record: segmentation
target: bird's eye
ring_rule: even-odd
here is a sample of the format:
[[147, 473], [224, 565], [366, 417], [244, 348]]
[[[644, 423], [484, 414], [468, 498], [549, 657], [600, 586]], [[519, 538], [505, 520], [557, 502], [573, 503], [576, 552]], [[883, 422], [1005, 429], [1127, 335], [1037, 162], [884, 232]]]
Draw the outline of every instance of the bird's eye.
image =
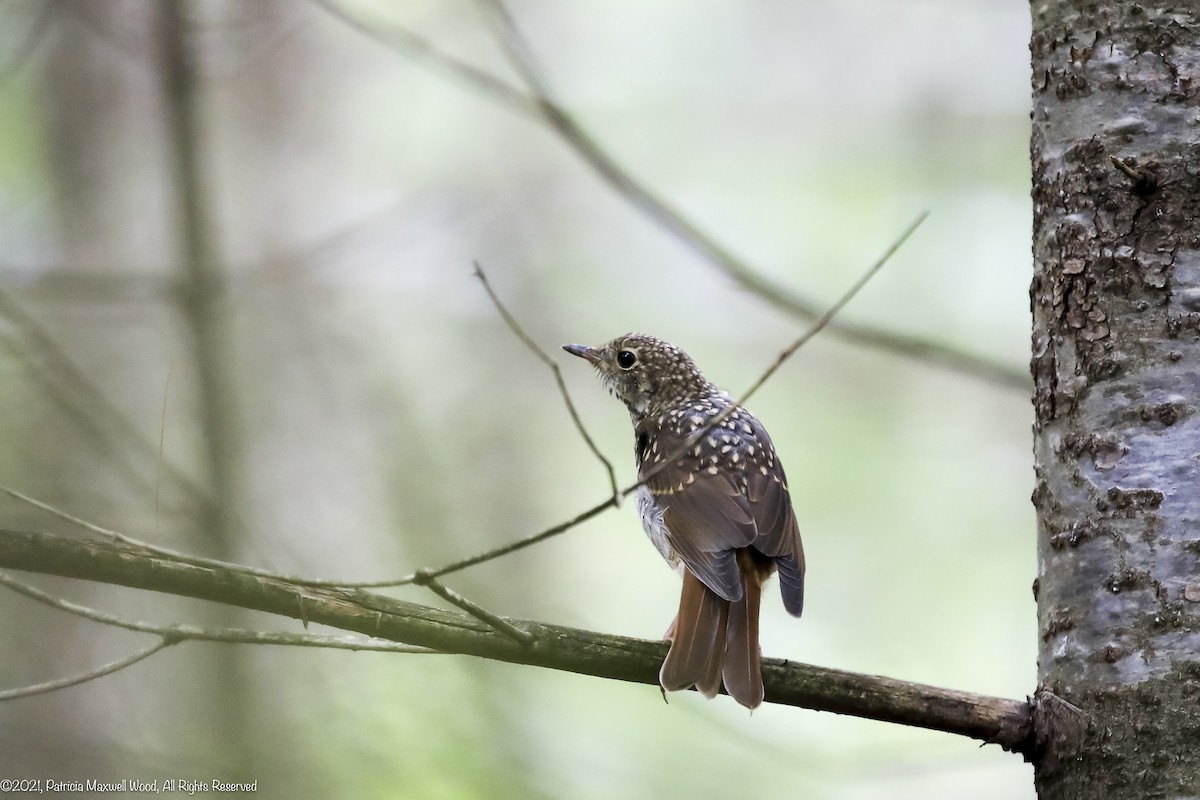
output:
[[620, 368], [624, 370], [630, 370], [637, 362], [637, 356], [635, 352], [628, 350], [622, 350], [617, 355], [617, 363]]

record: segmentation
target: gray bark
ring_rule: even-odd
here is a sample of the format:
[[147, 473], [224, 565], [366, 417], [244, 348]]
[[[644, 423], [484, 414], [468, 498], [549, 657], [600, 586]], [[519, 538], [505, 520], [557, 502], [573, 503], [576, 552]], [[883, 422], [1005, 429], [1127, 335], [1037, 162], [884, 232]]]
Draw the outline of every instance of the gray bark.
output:
[[1200, 189], [1200, 146], [1196, 142], [1200, 33], [1197, 16], [1129, 2], [1102, 5], [1078, 1], [1034, 3], [1032, 10], [1034, 273], [1032, 287], [1036, 486], [1033, 499], [1038, 511], [1039, 682], [1054, 697], [1042, 696], [1044, 748], [1035, 777], [1040, 798], [1126, 797], [1194, 797], [1200, 785], [1200, 503], [1196, 487], [1200, 442], [1196, 387], [1200, 382], [1200, 234], [1193, 221]]

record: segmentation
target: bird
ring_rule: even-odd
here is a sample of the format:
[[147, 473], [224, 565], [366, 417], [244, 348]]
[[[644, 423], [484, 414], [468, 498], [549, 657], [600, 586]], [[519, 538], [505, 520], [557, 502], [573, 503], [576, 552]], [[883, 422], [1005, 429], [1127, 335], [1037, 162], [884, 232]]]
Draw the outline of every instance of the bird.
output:
[[756, 417], [708, 380], [687, 353], [666, 341], [641, 333], [628, 333], [596, 347], [570, 343], [562, 349], [591, 363], [605, 386], [627, 407], [633, 427], [639, 483], [635, 501], [646, 534], [665, 560], [683, 576], [679, 609], [665, 636], [671, 644], [658, 676], [663, 692], [695, 687], [708, 698], [716, 697], [721, 687], [742, 706], [754, 710], [764, 699], [759, 638], [759, 612], [764, 581], [777, 572], [784, 609], [800, 618], [804, 599], [805, 558], [786, 476], [769, 434]]

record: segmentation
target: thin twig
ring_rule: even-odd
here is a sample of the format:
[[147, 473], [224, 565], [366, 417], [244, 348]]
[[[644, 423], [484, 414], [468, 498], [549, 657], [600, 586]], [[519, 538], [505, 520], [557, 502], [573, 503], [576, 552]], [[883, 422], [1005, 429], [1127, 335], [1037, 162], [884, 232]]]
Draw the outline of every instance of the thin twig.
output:
[[[496, 77], [442, 52], [425, 38], [396, 26], [381, 31], [349, 13], [330, 0], [311, 0], [343, 22], [407, 58], [439, 70], [470, 89], [550, 128], [622, 197], [710, 263], [727, 274], [742, 287], [793, 316], [812, 321], [820, 312], [819, 304], [770, 279], [713, 239], [619, 164], [568, 111], [552, 99], [533, 65], [528, 49], [504, 7], [495, 0], [485, 0], [501, 44], [514, 68], [536, 93], [532, 97]], [[1027, 371], [939, 342], [854, 321], [839, 321], [827, 327], [830, 334], [851, 343], [867, 346], [973, 377], [1004, 387], [1028, 392], [1030, 381]]]
[[819, 316], [805, 332], [780, 353], [775, 361], [742, 396], [738, 404], [743, 405], [797, 350], [830, 325], [833, 319], [841, 310], [879, 271], [911, 236], [928, 216], [928, 211], [922, 211], [858, 280], [831, 306]]
[[153, 634], [177, 641], [207, 641], [227, 643], [314, 647], [360, 651], [398, 652], [413, 654], [427, 654], [439, 652], [429, 648], [364, 637], [263, 631], [234, 628], [204, 628], [182, 624], [158, 625], [119, 617], [54, 596], [0, 572], [0, 584], [20, 594], [50, 607], [103, 624], [136, 632]]
[[123, 543], [186, 562], [193, 559], [209, 564], [209, 559], [200, 559], [172, 549], [151, 544], [85, 520], [50, 504], [32, 497], [10, 487], [0, 484], [0, 492], [86, 530]]
[[115, 541], [186, 564], [227, 569], [259, 577], [284, 580], [300, 585], [320, 587], [351, 588], [381, 588], [414, 583], [412, 574], [403, 578], [375, 581], [351, 582], [328, 579], [310, 579], [221, 560], [197, 556], [141, 540], [124, 533], [95, 524], [52, 505], [4, 485], [0, 485], [1, 492], [90, 532], [98, 534]]
[[[637, 180], [555, 99], [537, 65], [531, 48], [521, 33], [503, 0], [477, 0], [491, 19], [496, 37], [509, 62], [531, 91], [545, 122], [614, 189], [666, 230], [748, 290], [801, 318], [812, 321], [818, 314], [819, 305], [771, 281], [687, 219], [681, 212]], [[853, 331], [842, 331], [842, 323], [828, 325], [831, 334], [912, 358], [931, 361], [945, 367], [975, 375], [1012, 388], [1028, 391], [1031, 379], [1026, 370], [1017, 369], [938, 343], [860, 323], [852, 325]]]
[[[287, 580], [300, 585], [317, 587], [380, 588], [409, 585], [436, 578], [507, 555], [563, 533], [617, 505], [616, 495], [568, 519], [535, 534], [442, 566], [435, 569], [424, 569], [397, 579], [355, 582], [296, 578], [261, 569], [183, 554], [177, 551], [149, 544], [120, 533], [98, 526], [0, 484], [0, 491], [96, 533], [185, 563], [230, 569], [258, 576]], [[923, 212], [889, 247], [852, 286], [799, 337], [786, 348], [741, 398], [739, 405], [745, 402], [802, 346], [827, 327], [831, 320], [886, 263], [912, 234], [927, 216]], [[661, 469], [678, 459], [731, 411], [733, 407], [711, 418], [678, 449], [636, 483], [619, 490], [619, 496], [628, 496]]]
[[[191, 555], [174, 549], [149, 543], [121, 532], [92, 523], [46, 502], [39, 500], [7, 486], [0, 485], [1, 492], [90, 532], [98, 534], [123, 544], [173, 559], [181, 563], [230, 569], [258, 576], [291, 580], [291, 576], [268, 570], [251, 567], [220, 560]], [[344, 583], [327, 582], [331, 586], [348, 586]]]
[[[435, 569], [428, 569], [380, 586], [396, 586], [415, 583], [419, 573], [434, 577], [439, 577], [495, 559], [538, 543], [565, 532], [611, 508], [617, 507], [617, 502], [610, 497], [604, 501], [566, 520], [535, 534], [445, 565]], [[621, 495], [626, 496], [634, 491], [639, 484], [634, 484], [621, 490]]]
[[427, 588], [490, 626], [500, 633], [522, 644], [530, 644], [533, 640], [532, 634], [517, 627], [498, 616], [490, 612], [442, 584], [427, 571], [419, 571], [414, 578], [414, 583]]
[[572, 400], [558, 365], [523, 329], [496, 294], [479, 262], [474, 261], [474, 274], [481, 282], [490, 299], [505, 323], [533, 354], [551, 370], [560, 394], [574, 424], [587, 446], [604, 467], [607, 473], [614, 501], [619, 504], [621, 498], [614, 468], [610, 461], [605, 457], [589, 434]]
[[345, 588], [380, 588], [413, 583], [412, 574], [399, 580], [356, 582], [306, 578], [221, 560], [197, 556], [141, 540], [124, 533], [95, 524], [45, 502], [0, 484], [0, 492], [19, 500], [90, 532], [96, 533], [114, 541], [187, 564], [228, 569], [260, 577], [284, 580], [300, 585]]
[[[927, 212], [922, 212], [869, 268], [834, 304], [817, 318], [802, 335], [785, 348], [763, 374], [744, 394], [737, 405], [743, 404], [802, 346], [827, 327], [834, 317], [890, 259], [926, 218]], [[500, 557], [540, 542], [569, 530], [617, 504], [610, 498], [567, 520], [533, 535], [435, 569], [423, 570], [421, 574], [438, 577]], [[712, 417], [686, 440], [681, 447], [666, 456], [662, 462], [636, 482], [620, 491], [623, 496], [629, 495], [651, 478], [683, 456], [702, 438], [736, 408], [732, 405], [724, 411]], [[398, 585], [415, 582], [415, 574], [393, 584]]]
[[133, 665], [151, 656], [176, 642], [163, 637], [155, 643], [141, 651], [109, 663], [92, 671], [72, 676], [18, 688], [0, 691], [0, 701], [4, 701], [46, 693], [78, 685], [113, 673]]
[[104, 624], [138, 632], [156, 634], [159, 640], [143, 650], [81, 674], [8, 690], [0, 690], [0, 702], [69, 688], [122, 670], [147, 658], [167, 647], [182, 641], [207, 641], [248, 644], [302, 646], [360, 651], [397, 652], [412, 654], [425, 654], [439, 652], [429, 648], [363, 637], [260, 631], [232, 628], [212, 629], [180, 624], [164, 626], [129, 620], [109, 614], [56, 597], [0, 573], [0, 584], [48, 606]]

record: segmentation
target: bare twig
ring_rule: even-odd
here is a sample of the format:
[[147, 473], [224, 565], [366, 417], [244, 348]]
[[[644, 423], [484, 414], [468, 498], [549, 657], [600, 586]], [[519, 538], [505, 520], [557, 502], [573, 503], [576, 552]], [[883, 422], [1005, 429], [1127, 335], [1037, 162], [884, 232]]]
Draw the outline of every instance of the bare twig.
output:
[[[776, 359], [748, 390], [744, 393], [739, 401], [739, 405], [745, 404], [766, 382], [797, 350], [830, 325], [833, 319], [845, 306], [878, 272], [907, 241], [928, 216], [928, 211], [922, 211], [885, 251], [835, 303], [818, 316], [807, 330], [780, 353]], [[708, 430], [716, 425], [709, 423]]]
[[[784, 349], [776, 359], [742, 397], [738, 405], [745, 403], [798, 349], [827, 327], [833, 318], [888, 261], [923, 221], [928, 214], [922, 213], [894, 241], [879, 259], [828, 309], [817, 318], [801, 336]], [[506, 555], [565, 532], [617, 504], [612, 497], [563, 522], [528, 537], [431, 570], [423, 570], [422, 574], [438, 577]], [[628, 496], [649, 479], [681, 457], [734, 410], [732, 406], [708, 420], [705, 425], [691, 435], [680, 448], [665, 457], [663, 461], [637, 482], [620, 490], [622, 496]], [[390, 586], [414, 582], [414, 576], [409, 576]]]
[[532, 634], [517, 627], [498, 616], [490, 612], [442, 584], [426, 571], [418, 571], [413, 580], [414, 584], [428, 588], [436, 594], [457, 606], [476, 618], [484, 622], [502, 634], [522, 644], [530, 644], [533, 640]]
[[[541, 542], [565, 532], [611, 508], [616, 507], [617, 503], [612, 496], [604, 501], [583, 511], [568, 519], [532, 535], [445, 565], [435, 569], [428, 569], [405, 577], [396, 581], [379, 584], [377, 588], [415, 583], [419, 573], [434, 577], [438, 577], [492, 560]], [[621, 490], [621, 495], [626, 496], [634, 491], [639, 484], [634, 484]]]
[[[384, 32], [351, 15], [331, 0], [312, 0], [340, 20], [405, 57], [433, 68], [502, 105], [549, 127], [623, 198], [744, 288], [791, 315], [810, 321], [819, 314], [821, 305], [766, 277], [702, 230], [623, 168], [567, 110], [553, 99], [533, 65], [529, 50], [503, 5], [493, 0], [482, 0], [509, 60], [534, 93], [533, 97], [490, 74], [468, 65], [441, 51], [423, 37], [392, 25]], [[1002, 387], [1029, 391], [1030, 379], [1027, 371], [940, 342], [850, 321], [839, 321], [829, 326], [830, 334], [852, 343], [870, 347], [977, 378]]]
[[21, 501], [90, 532], [98, 534], [114, 541], [187, 564], [233, 570], [255, 576], [285, 580], [301, 585], [349, 588], [380, 588], [415, 583], [413, 574], [403, 578], [374, 581], [352, 582], [327, 579], [311, 579], [211, 558], [197, 556], [141, 540], [124, 533], [92, 523], [57, 507], [1, 484], [0, 492]]
[[[98, 526], [10, 488], [0, 485], [0, 491], [105, 537], [192, 565], [224, 568], [262, 577], [287, 580], [291, 583], [313, 587], [380, 588], [416, 584], [436, 578], [507, 555], [563, 533], [610, 508], [618, 505], [617, 497], [629, 495], [666, 465], [672, 463], [725, 418], [732, 408], [711, 418], [678, 449], [641, 480], [624, 488], [606, 500], [538, 533], [442, 566], [435, 569], [424, 569], [400, 578], [375, 581], [350, 582], [299, 578], [256, 568], [188, 555], [174, 550], [149, 544], [120, 533]], [[797, 339], [786, 348], [742, 397], [738, 404], [743, 403], [755, 392], [802, 346], [827, 327], [831, 320], [886, 263], [927, 216], [922, 213], [859, 279]]]
[[245, 644], [301, 646], [362, 651], [397, 652], [416, 654], [426, 654], [438, 652], [427, 648], [371, 638], [251, 630], [236, 628], [205, 628], [182, 624], [158, 625], [119, 617], [48, 594], [30, 585], [0, 573], [0, 584], [40, 603], [99, 623], [136, 632], [149, 633], [176, 641], [204, 641]]
[[[38, 533], [0, 530], [0, 567], [58, 575], [192, 597], [299, 619], [301, 615], [317, 624], [439, 650], [656, 686], [666, 643], [612, 636], [525, 620], [508, 620], [534, 636], [536, 647], [519, 643], [468, 615], [430, 608], [367, 592], [309, 587], [220, 568], [190, 565], [108, 541], [80, 541]], [[1033, 740], [1033, 722], [1029, 703], [767, 658], [762, 661], [767, 701], [910, 725], [967, 736], [1026, 753]], [[295, 601], [304, 598], [303, 613]]]
[[[820, 305], [767, 278], [687, 219], [681, 212], [636, 179], [612, 157], [570, 112], [557, 101], [537, 67], [532, 51], [502, 0], [478, 0], [490, 19], [497, 39], [511, 64], [531, 91], [545, 123], [614, 189], [658, 224], [748, 290], [775, 306], [803, 319], [814, 320], [819, 313]], [[1030, 378], [1026, 370], [1010, 367], [947, 345], [861, 323], [837, 322], [828, 326], [830, 333], [844, 339], [907, 357], [929, 362], [1007, 387], [1029, 391]]]
[[113, 673], [133, 665], [169, 646], [184, 641], [205, 641], [246, 644], [302, 646], [359, 651], [398, 652], [416, 654], [437, 653], [429, 648], [357, 636], [343, 636], [247, 630], [234, 628], [203, 628], [184, 624], [157, 625], [121, 618], [50, 595], [0, 572], [0, 584], [43, 604], [100, 623], [133, 631], [158, 635], [158, 641], [143, 650], [81, 674], [9, 690], [0, 690], [0, 702], [69, 688]]
[[204, 563], [214, 563], [232, 567], [236, 565], [199, 558], [172, 549], [151, 544], [85, 520], [59, 508], [4, 485], [0, 485], [0, 492], [86, 530], [123, 543], [186, 562], [193, 560]]
[[572, 400], [557, 363], [528, 336], [521, 326], [504, 305], [495, 292], [480, 264], [477, 260], [474, 264], [475, 275], [481, 282], [493, 304], [510, 330], [522, 341], [529, 350], [551, 370], [563, 401], [574, 424], [587, 446], [601, 463], [607, 472], [614, 501], [619, 504], [621, 496], [617, 482], [615, 471], [610, 461], [604, 456], [587, 431]]
[[[252, 567], [221, 560], [192, 555], [181, 551], [147, 542], [118, 531], [104, 527], [83, 519], [64, 510], [4, 485], [0, 485], [0, 492], [43, 511], [90, 532], [98, 534], [114, 541], [187, 564], [206, 566], [235, 570], [257, 576], [304, 582], [304, 579], [269, 570]], [[335, 581], [313, 581], [312, 585], [321, 585], [347, 587], [356, 585]], [[381, 586], [390, 586], [394, 583], [382, 583]]]
[[12, 689], [0, 691], [0, 701], [4, 701], [46, 693], [78, 685], [113, 673], [133, 665], [153, 655], [176, 642], [163, 637], [152, 645], [138, 652], [114, 661], [88, 672], [64, 678]]

